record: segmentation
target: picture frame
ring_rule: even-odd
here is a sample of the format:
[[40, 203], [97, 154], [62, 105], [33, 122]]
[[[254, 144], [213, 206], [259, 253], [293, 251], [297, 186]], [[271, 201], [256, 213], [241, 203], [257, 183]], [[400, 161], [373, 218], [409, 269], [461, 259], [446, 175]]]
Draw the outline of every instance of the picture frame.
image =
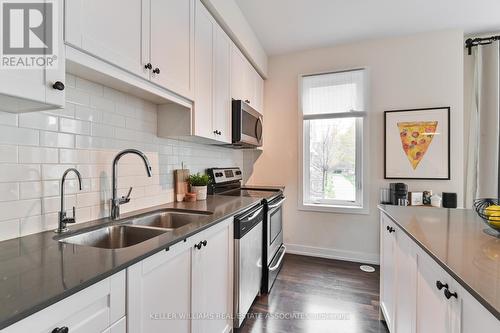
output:
[[409, 205], [414, 206], [420, 206], [424, 205], [423, 200], [423, 192], [409, 192]]
[[450, 107], [434, 107], [430, 108], [396, 110], [384, 111], [384, 179], [390, 179], [449, 180], [451, 172], [450, 147]]

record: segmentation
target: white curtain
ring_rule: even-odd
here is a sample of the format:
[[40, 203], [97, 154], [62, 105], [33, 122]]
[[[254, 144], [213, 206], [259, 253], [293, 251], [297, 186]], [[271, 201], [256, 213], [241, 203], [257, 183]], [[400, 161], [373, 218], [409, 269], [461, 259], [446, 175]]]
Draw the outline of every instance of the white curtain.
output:
[[473, 47], [474, 67], [471, 106], [465, 105], [468, 110], [468, 123], [469, 131], [467, 141], [467, 151], [465, 193], [466, 207], [471, 207], [472, 201], [476, 198], [495, 198], [499, 196], [499, 176], [500, 100], [500, 41], [487, 45]]

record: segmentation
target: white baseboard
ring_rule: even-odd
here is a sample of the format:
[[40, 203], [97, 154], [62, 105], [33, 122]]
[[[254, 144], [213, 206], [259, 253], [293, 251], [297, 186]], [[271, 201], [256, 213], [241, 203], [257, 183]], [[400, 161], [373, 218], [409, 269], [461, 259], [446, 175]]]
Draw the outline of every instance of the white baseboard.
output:
[[309, 246], [294, 244], [285, 244], [287, 253], [300, 255], [333, 259], [362, 263], [372, 264], [379, 265], [380, 260], [378, 254], [366, 253], [353, 251], [349, 251], [336, 249], [324, 248]]

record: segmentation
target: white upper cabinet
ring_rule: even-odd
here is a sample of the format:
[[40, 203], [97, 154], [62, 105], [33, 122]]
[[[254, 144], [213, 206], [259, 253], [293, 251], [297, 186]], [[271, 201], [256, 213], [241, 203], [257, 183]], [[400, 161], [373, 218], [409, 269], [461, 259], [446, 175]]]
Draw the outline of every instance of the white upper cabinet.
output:
[[193, 54], [194, 0], [111, 0], [107, 1], [89, 0], [66, 0], [66, 14], [65, 39], [66, 43], [122, 69], [146, 79], [160, 86], [186, 98], [192, 98], [193, 78], [192, 64]]
[[149, 1], [145, 0], [65, 0], [65, 42], [123, 69], [145, 78], [149, 78], [149, 71], [144, 67], [149, 60], [149, 33], [147, 24], [148, 18]]
[[194, 10], [194, 0], [151, 0], [151, 21], [150, 25], [151, 41], [151, 59], [152, 69], [151, 80], [155, 83], [179, 94], [188, 97], [192, 96], [194, 74], [192, 68], [193, 55], [191, 51], [193, 46]]
[[194, 135], [226, 143], [231, 143], [231, 109], [230, 86], [230, 50], [231, 42], [229, 38], [201, 2], [196, 1], [195, 28], [195, 91], [194, 114]]
[[238, 100], [242, 100], [251, 105], [256, 110], [262, 114], [263, 112], [263, 97], [264, 81], [254, 68], [234, 43], [232, 49], [231, 72], [231, 94], [233, 99]]
[[0, 69], [0, 111], [11, 112], [13, 113], [39, 111], [64, 107], [65, 103], [64, 80], [65, 82], [65, 58], [63, 38], [63, 7], [61, 3], [54, 7], [57, 20], [53, 20], [59, 25], [54, 29], [58, 31], [57, 39], [53, 44], [56, 48], [53, 53], [58, 57], [57, 66], [53, 67], [48, 67]]
[[196, 1], [195, 21], [195, 90], [194, 113], [194, 135], [212, 139], [214, 136], [212, 119], [214, 82], [213, 75], [214, 51], [214, 33], [215, 23], [209, 12], [199, 0]]
[[218, 24], [215, 28], [215, 33], [214, 44], [215, 48], [214, 53], [214, 96], [213, 119], [213, 127], [216, 132], [217, 140], [227, 143], [232, 143], [232, 124], [231, 120], [232, 108], [232, 104], [230, 91], [231, 69], [231, 47], [232, 41]]

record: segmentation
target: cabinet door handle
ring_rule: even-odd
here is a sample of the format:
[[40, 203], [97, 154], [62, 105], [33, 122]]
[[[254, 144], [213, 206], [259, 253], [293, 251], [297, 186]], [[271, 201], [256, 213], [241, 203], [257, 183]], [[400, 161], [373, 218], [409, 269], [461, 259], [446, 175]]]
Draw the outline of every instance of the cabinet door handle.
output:
[[444, 288], [448, 289], [446, 288], [448, 288], [448, 284], [446, 283], [444, 284], [440, 281], [436, 281], [436, 286], [438, 290], [440, 290]]
[[60, 81], [56, 81], [52, 86], [54, 89], [62, 91], [65, 89], [65, 85]]
[[450, 289], [445, 289], [444, 292], [445, 297], [448, 299], [450, 299], [452, 297], [458, 298], [458, 296], [456, 292], [451, 293], [449, 290]]
[[195, 248], [199, 250], [202, 248], [203, 244], [203, 243], [201, 240], [199, 243], [194, 245]]
[[158, 74], [160, 74], [160, 70], [157, 66], [157, 68], [153, 69], [153, 73]]
[[203, 246], [207, 246], [207, 240], [205, 240], [202, 242]]
[[56, 327], [58, 328], [53, 329], [51, 333], [67, 333], [69, 332], [69, 328], [67, 327], [60, 327], [62, 328]]
[[391, 227], [390, 226], [388, 230], [389, 232], [390, 233], [395, 232], [395, 229]]
[[244, 99], [245, 103], [250, 104], [250, 100], [246, 99], [245, 100]]
[[147, 63], [144, 67], [145, 67], [145, 69], [151, 70], [152, 68], [152, 64], [151, 63]]
[[386, 230], [389, 231], [390, 227], [388, 226], [386, 226]]

